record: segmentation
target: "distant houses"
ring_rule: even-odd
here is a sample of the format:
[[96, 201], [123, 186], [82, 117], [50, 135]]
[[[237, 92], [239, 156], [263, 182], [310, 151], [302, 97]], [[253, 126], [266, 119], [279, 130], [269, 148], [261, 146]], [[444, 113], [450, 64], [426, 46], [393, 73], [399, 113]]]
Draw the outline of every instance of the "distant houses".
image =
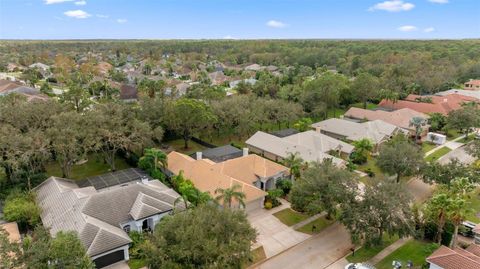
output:
[[34, 88], [28, 87], [20, 83], [15, 81], [5, 80], [0, 80], [0, 96], [2, 96], [15, 93], [16, 94], [23, 96], [29, 101], [44, 101], [49, 99], [50, 98], [46, 95], [41, 93], [38, 89]]
[[451, 111], [456, 110], [461, 108], [463, 104], [470, 102], [478, 102], [479, 100], [475, 98], [462, 95], [458, 94], [451, 94], [443, 96], [438, 96], [434, 95], [428, 96], [422, 96], [418, 95], [410, 94], [403, 100], [399, 100], [394, 102], [385, 99], [381, 101], [379, 105], [382, 109], [391, 110], [396, 110], [404, 108], [408, 108], [419, 112], [427, 114], [432, 113], [440, 113], [446, 115]]
[[477, 79], [477, 80], [470, 79], [468, 82], [464, 83], [464, 90], [469, 90], [480, 91], [480, 80]]

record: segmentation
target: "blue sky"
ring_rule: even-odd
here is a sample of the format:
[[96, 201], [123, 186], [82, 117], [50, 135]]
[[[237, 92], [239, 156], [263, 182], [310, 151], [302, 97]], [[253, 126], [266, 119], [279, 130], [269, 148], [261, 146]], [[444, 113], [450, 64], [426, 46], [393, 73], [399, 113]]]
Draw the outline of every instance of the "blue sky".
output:
[[0, 39], [83, 39], [92, 38], [121, 39], [125, 38], [170, 39], [185, 38], [200, 39], [204, 38], [215, 39], [229, 38], [242, 39], [273, 38], [342, 38], [363, 39], [367, 38], [396, 39], [480, 38], [480, 0], [280, 0], [0, 0]]

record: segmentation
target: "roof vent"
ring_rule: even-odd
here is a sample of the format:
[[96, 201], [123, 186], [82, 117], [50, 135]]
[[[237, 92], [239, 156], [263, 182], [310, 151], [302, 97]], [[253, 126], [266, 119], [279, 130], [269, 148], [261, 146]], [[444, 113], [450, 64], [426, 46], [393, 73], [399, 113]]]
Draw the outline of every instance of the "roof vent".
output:
[[144, 185], [145, 184], [149, 182], [149, 181], [148, 177], [144, 176], [142, 176], [141, 181]]

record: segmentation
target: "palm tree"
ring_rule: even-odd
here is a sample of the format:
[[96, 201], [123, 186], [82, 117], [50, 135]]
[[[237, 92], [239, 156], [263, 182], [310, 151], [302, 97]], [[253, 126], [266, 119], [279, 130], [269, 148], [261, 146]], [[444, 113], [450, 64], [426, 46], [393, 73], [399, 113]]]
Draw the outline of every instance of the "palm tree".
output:
[[284, 160], [284, 164], [288, 167], [290, 168], [290, 172], [292, 179], [296, 179], [300, 178], [301, 174], [301, 169], [302, 165], [305, 161], [300, 157], [298, 152], [294, 153], [289, 153], [287, 157]]
[[144, 154], [144, 156], [140, 159], [144, 159], [144, 161], [149, 163], [150, 167], [152, 165], [155, 172], [158, 168], [166, 169], [168, 165], [167, 159], [167, 155], [162, 151], [160, 149], [154, 148], [148, 148], [150, 149], [145, 149]]
[[380, 97], [386, 99], [387, 101], [391, 101], [392, 103], [391, 109], [394, 110], [394, 105], [399, 99], [399, 95], [397, 92], [390, 90], [386, 89], [382, 89], [381, 91], [380, 89]]
[[184, 204], [184, 208], [187, 209], [189, 208], [188, 200], [186, 196], [187, 195], [182, 195], [180, 196], [175, 200], [173, 206], [175, 211], [178, 207], [176, 206], [180, 203], [183, 203]]
[[408, 126], [415, 127], [415, 142], [418, 142], [420, 135], [423, 130], [422, 126], [426, 125], [425, 124], [425, 119], [421, 117], [412, 117]]
[[245, 207], [244, 199], [246, 198], [245, 194], [242, 192], [237, 190], [241, 189], [241, 187], [240, 185], [233, 185], [232, 187], [225, 189], [217, 188], [214, 193], [219, 195], [215, 198], [217, 202], [222, 202], [223, 206], [228, 205], [228, 209], [232, 207], [232, 201], [236, 201], [243, 207]]
[[364, 161], [366, 162], [368, 158], [367, 153], [373, 150], [374, 145], [373, 144], [369, 139], [364, 138], [364, 139], [359, 140], [352, 143], [354, 145], [356, 154], [359, 156], [361, 156], [360, 158], [356, 157], [357, 161]]
[[450, 243], [450, 248], [454, 248], [456, 244], [457, 236], [459, 227], [466, 218], [468, 214], [473, 210], [467, 206], [467, 204], [466, 200], [459, 197], [456, 197], [451, 199], [447, 209], [448, 211], [448, 217], [452, 222], [454, 226], [454, 230], [453, 237]]
[[436, 223], [437, 229], [436, 241], [440, 244], [442, 240], [442, 235], [447, 219], [447, 208], [450, 203], [450, 199], [448, 194], [440, 193], [435, 195], [430, 199], [426, 205], [425, 211], [425, 215]]

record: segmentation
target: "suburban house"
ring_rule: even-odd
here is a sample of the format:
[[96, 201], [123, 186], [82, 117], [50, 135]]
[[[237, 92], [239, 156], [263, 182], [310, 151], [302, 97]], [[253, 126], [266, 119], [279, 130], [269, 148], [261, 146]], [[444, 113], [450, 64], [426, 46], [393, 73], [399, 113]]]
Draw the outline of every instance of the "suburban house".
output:
[[220, 146], [222, 147], [211, 148], [207, 149], [201, 152], [197, 152], [189, 156], [193, 158], [198, 158], [200, 153], [201, 157], [212, 161], [217, 163], [236, 158], [241, 157], [247, 154], [245, 154], [244, 150], [239, 149], [230, 145]]
[[136, 86], [128, 84], [122, 84], [120, 88], [120, 100], [124, 101], [125, 102], [132, 102], [137, 101], [138, 95], [138, 91], [136, 87]]
[[321, 162], [325, 159], [331, 159], [335, 165], [344, 165], [345, 162], [341, 159], [330, 155], [330, 153], [335, 152], [348, 155], [353, 152], [354, 147], [349, 144], [317, 132], [312, 130], [291, 135], [290, 136], [280, 137], [260, 131], [257, 132], [246, 141], [249, 150], [262, 156], [280, 163], [291, 154], [298, 154], [305, 162]]
[[436, 93], [436, 95], [443, 96], [451, 95], [452, 94], [456, 94], [464, 96], [478, 99], [480, 102], [480, 90], [476, 91], [471, 90], [453, 89], [451, 89], [449, 90]]
[[36, 100], [44, 101], [50, 98], [46, 95], [41, 93], [38, 89], [34, 88], [28, 87], [20, 83], [15, 81], [5, 80], [0, 80], [0, 96], [8, 95], [13, 93], [21, 95], [26, 97], [28, 101], [38, 101]]
[[442, 246], [430, 255], [426, 260], [429, 264], [429, 269], [475, 269], [480, 268], [480, 246], [476, 244], [471, 244], [468, 248], [464, 249], [457, 247], [453, 249], [447, 248], [449, 247]]
[[389, 140], [390, 138], [399, 133], [407, 133], [401, 129], [401, 128], [381, 120], [377, 120], [360, 123], [343, 119], [333, 118], [312, 124], [312, 127], [316, 129], [316, 131], [335, 138], [343, 140], [356, 141], [364, 139], [368, 139], [375, 145], [379, 145]]
[[210, 73], [209, 72], [208, 76], [211, 81], [212, 85], [220, 85], [224, 83], [230, 79], [222, 72], [224, 71], [215, 71]]
[[[429, 116], [423, 113], [415, 111], [409, 108], [405, 108], [393, 111], [375, 110], [369, 110], [360, 108], [352, 107], [344, 115], [344, 117], [361, 122], [362, 121], [370, 121], [381, 120], [390, 124], [394, 125], [407, 131], [413, 136], [416, 134], [415, 126], [414, 128], [410, 123], [412, 118], [417, 117], [425, 119], [425, 123]], [[428, 132], [428, 126], [424, 125], [421, 137], [425, 136]]]
[[395, 102], [388, 100], [384, 99], [379, 103], [379, 107], [388, 110], [396, 110], [404, 108], [408, 108], [419, 112], [427, 114], [432, 113], [440, 113], [446, 115], [451, 111], [456, 110], [461, 108], [464, 103], [473, 102], [478, 102], [478, 99], [458, 94], [451, 94], [444, 96], [438, 96], [434, 95], [428, 96], [423, 96], [411, 94], [404, 100], [399, 100]]
[[[49, 229], [53, 237], [60, 231], [73, 231], [77, 233], [87, 252], [98, 269], [123, 260], [129, 260], [128, 248], [131, 241], [128, 232], [132, 231], [153, 230], [159, 221], [174, 210], [174, 204], [179, 195], [173, 190], [167, 187], [158, 180], [152, 180], [142, 170], [132, 168], [89, 178], [80, 181], [51, 177], [35, 188], [37, 202], [42, 211], [41, 218], [43, 225]], [[183, 209], [181, 202], [177, 209]]]
[[168, 154], [168, 167], [169, 175], [177, 175], [182, 172], [186, 179], [191, 180], [195, 187], [204, 192], [209, 192], [214, 198], [216, 189], [225, 189], [237, 185], [241, 187], [240, 190], [246, 195], [245, 204], [245, 210], [248, 212], [263, 207], [264, 197], [268, 194], [264, 191], [275, 188], [276, 180], [290, 176], [288, 168], [254, 154], [240, 157], [216, 163], [208, 159], [204, 159], [199, 153], [197, 159], [185, 155], [174, 151]]
[[480, 80], [477, 79], [477, 80], [470, 79], [468, 82], [464, 83], [464, 90], [469, 90], [480, 91]]

